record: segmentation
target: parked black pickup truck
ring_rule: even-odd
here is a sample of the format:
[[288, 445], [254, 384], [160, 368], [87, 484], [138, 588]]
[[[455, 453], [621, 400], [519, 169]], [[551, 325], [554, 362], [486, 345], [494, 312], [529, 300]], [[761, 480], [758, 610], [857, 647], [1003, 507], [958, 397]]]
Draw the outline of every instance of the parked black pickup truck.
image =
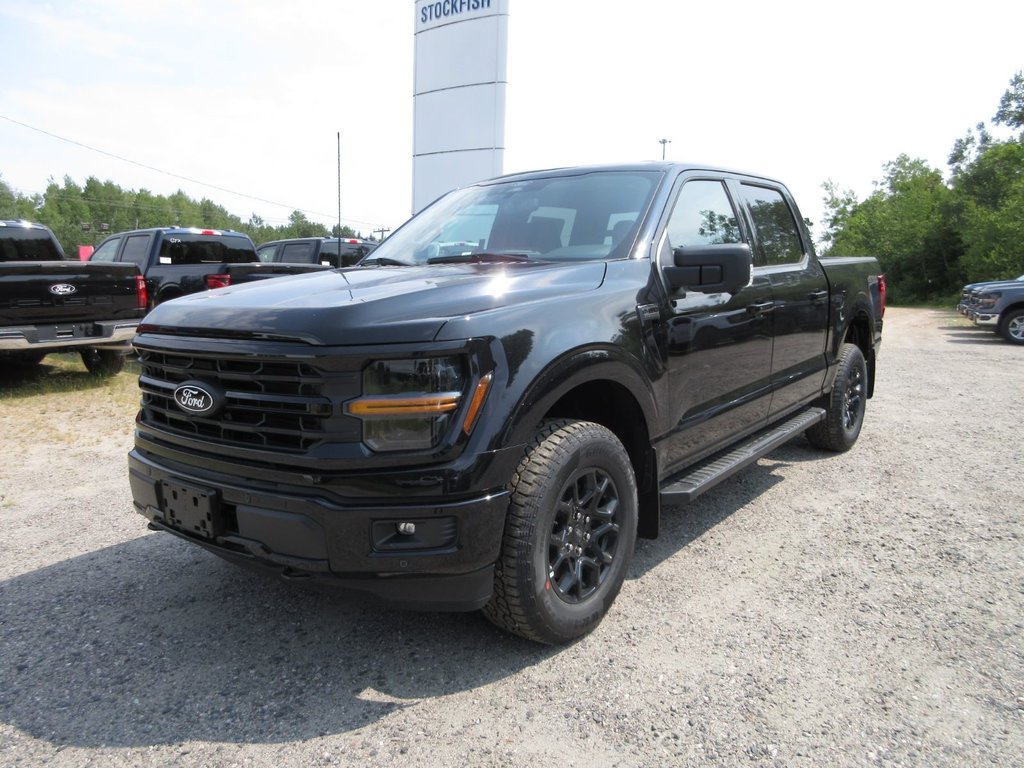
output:
[[376, 247], [377, 243], [356, 238], [311, 237], [285, 239], [267, 242], [257, 246], [257, 254], [261, 262], [276, 262], [319, 264], [332, 267], [342, 267], [355, 265]]
[[297, 579], [322, 579], [420, 609], [482, 610], [498, 626], [540, 642], [566, 642], [591, 630], [609, 608], [627, 572], [637, 536], [657, 536], [662, 506], [688, 501], [795, 435], [831, 452], [849, 449], [857, 439], [873, 387], [882, 326], [884, 284], [874, 258], [818, 259], [789, 191], [776, 180], [702, 166], [658, 163], [554, 170], [508, 176], [451, 192], [405, 224], [357, 267], [217, 292], [216, 302], [193, 296], [158, 307], [147, 317], [134, 344], [142, 363], [142, 400], [129, 467], [135, 506], [154, 529], [168, 531], [225, 557]]
[[172, 227], [135, 230], [113, 234], [102, 241], [90, 258], [90, 262], [123, 262], [136, 264], [145, 277], [152, 306], [183, 295], [240, 283], [329, 269], [319, 264], [260, 264], [251, 239], [244, 233], [226, 230]]
[[90, 264], [67, 259], [58, 241], [47, 227], [22, 221], [0, 221], [0, 364], [34, 365], [51, 352], [78, 351], [89, 372], [112, 375], [121, 369], [139, 321], [145, 313], [147, 304], [144, 282], [135, 264], [114, 265]]

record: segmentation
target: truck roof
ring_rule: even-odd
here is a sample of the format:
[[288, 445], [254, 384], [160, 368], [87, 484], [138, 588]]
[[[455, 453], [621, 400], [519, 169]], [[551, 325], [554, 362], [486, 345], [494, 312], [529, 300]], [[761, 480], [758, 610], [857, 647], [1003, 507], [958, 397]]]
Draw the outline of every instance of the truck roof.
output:
[[762, 174], [706, 163], [683, 161], [642, 161], [638, 162], [613, 164], [597, 164], [557, 167], [508, 174], [484, 181], [478, 183], [485, 184], [496, 182], [505, 182], [519, 178], [526, 179], [580, 174], [596, 172], [617, 172], [655, 171], [666, 173], [674, 171], [695, 170], [704, 170], [752, 177], [780, 183], [778, 179]]
[[218, 236], [250, 238], [246, 233], [234, 230], [204, 227], [163, 226], [165, 227], [155, 227], [127, 230], [116, 234], [122, 234], [152, 232], [157, 232], [167, 234], [200, 234]]

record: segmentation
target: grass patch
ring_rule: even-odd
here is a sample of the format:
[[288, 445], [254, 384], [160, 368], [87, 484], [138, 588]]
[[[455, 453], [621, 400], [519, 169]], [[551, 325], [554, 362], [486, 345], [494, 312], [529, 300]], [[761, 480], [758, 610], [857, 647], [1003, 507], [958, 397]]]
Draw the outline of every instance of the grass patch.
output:
[[936, 297], [910, 301], [893, 301], [891, 297], [887, 297], [887, 306], [910, 308], [935, 309], [955, 309], [961, 300], [961, 293], [957, 292], [948, 296]]
[[48, 354], [38, 365], [13, 365], [6, 361], [0, 364], [0, 403], [37, 397], [41, 395], [106, 391], [108, 399], [124, 404], [137, 403], [139, 398], [138, 385], [139, 364], [130, 357], [121, 372], [113, 376], [100, 376], [89, 373], [77, 353]]

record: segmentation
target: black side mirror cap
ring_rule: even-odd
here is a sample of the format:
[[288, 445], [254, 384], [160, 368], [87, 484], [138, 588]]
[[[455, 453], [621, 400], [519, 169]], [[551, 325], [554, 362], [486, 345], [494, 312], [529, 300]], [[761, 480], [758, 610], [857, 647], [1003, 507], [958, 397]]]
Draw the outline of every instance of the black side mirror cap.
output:
[[734, 293], [750, 283], [752, 260], [750, 247], [746, 244], [734, 244], [730, 243], [695, 246], [680, 246], [673, 249], [673, 265], [663, 269], [666, 279], [673, 289], [685, 288], [702, 293]]

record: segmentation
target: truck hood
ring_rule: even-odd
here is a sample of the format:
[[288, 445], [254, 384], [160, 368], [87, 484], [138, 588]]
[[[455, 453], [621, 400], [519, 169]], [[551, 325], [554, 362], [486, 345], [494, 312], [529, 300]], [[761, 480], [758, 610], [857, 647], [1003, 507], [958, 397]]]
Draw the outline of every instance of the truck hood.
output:
[[160, 304], [145, 319], [139, 332], [255, 338], [293, 339], [324, 346], [432, 341], [448, 319], [534, 302], [542, 312], [544, 301], [597, 290], [604, 278], [607, 264], [599, 261], [573, 264], [540, 262], [404, 267], [379, 266], [351, 268], [269, 280], [198, 293]]

